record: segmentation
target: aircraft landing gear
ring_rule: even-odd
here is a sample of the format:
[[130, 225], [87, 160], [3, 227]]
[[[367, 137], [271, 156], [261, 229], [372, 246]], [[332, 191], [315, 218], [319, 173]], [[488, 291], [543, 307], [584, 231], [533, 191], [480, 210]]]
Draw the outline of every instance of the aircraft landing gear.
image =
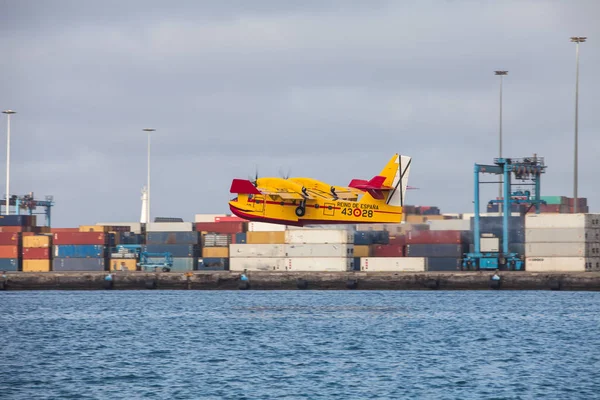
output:
[[306, 202], [302, 201], [299, 206], [295, 209], [295, 212], [296, 216], [301, 217], [305, 215], [305, 203]]

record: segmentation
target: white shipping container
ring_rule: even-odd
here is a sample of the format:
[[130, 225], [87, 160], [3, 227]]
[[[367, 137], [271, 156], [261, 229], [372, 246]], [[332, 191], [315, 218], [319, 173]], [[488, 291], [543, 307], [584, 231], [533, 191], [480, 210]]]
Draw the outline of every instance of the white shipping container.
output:
[[367, 272], [423, 272], [427, 270], [427, 258], [417, 257], [363, 257], [361, 260], [360, 270]]
[[572, 257], [527, 257], [525, 260], [525, 271], [534, 272], [577, 272], [596, 271], [600, 270], [600, 258]]
[[137, 223], [133, 222], [132, 223], [126, 222], [101, 222], [103, 223], [98, 223], [95, 225], [100, 226], [123, 226], [130, 227], [130, 231], [137, 234], [141, 234], [142, 229], [141, 228], [141, 223]]
[[534, 228], [600, 228], [600, 214], [585, 214], [581, 213], [575, 214], [544, 213], [540, 214], [528, 214], [525, 218], [525, 229]]
[[285, 257], [285, 252], [284, 245], [280, 244], [230, 244], [229, 249], [229, 258], [250, 257]]
[[186, 232], [193, 231], [193, 224], [190, 222], [160, 222], [156, 223], [148, 223], [146, 227], [146, 232], [169, 232], [184, 231]]
[[309, 271], [320, 272], [353, 271], [353, 258], [339, 257], [302, 257], [300, 258], [285, 258], [285, 264], [288, 271], [295, 272]]
[[285, 240], [286, 244], [310, 244], [327, 243], [350, 244], [354, 242], [354, 235], [353, 231], [345, 230], [319, 229], [313, 229], [311, 230], [287, 230], [285, 233]]
[[430, 230], [434, 231], [447, 230], [460, 230], [467, 231], [471, 230], [470, 223], [469, 219], [454, 219], [450, 220], [433, 220], [426, 222], [430, 225]]
[[284, 245], [286, 257], [354, 257], [354, 244], [337, 244], [288, 244]]
[[481, 237], [480, 240], [480, 251], [483, 252], [498, 252], [500, 247], [500, 242], [499, 238], [487, 237]]
[[600, 229], [596, 228], [535, 228], [533, 229], [525, 229], [525, 243], [565, 243], [588, 242], [600, 242]]
[[225, 217], [228, 215], [224, 214], [196, 214], [194, 220], [195, 223], [215, 222], [215, 218], [218, 217]]
[[286, 259], [281, 257], [273, 257], [269, 258], [229, 258], [229, 271], [243, 271], [246, 269], [249, 271], [285, 271], [286, 267]]
[[260, 232], [269, 231], [267, 232], [276, 231], [285, 231], [286, 229], [286, 225], [276, 224], [261, 222], [260, 222], [253, 221], [248, 223], [248, 231], [256, 232]]
[[525, 256], [528, 257], [600, 257], [600, 243], [591, 243], [581, 242], [579, 243], [525, 243]]

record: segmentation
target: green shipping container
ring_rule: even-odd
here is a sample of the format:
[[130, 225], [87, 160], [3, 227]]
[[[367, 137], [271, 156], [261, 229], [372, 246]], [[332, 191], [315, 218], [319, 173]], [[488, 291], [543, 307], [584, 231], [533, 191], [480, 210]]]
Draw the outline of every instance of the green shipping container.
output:
[[540, 196], [541, 200], [545, 200], [548, 205], [562, 205], [567, 204], [567, 200], [565, 196]]

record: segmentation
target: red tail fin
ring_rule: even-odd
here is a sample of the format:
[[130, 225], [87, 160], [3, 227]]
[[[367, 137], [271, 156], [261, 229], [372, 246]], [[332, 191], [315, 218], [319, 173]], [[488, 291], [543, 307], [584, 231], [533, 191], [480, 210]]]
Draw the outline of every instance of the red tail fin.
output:
[[349, 187], [361, 190], [366, 191], [374, 198], [379, 200], [384, 199], [384, 195], [382, 190], [388, 190], [393, 188], [382, 185], [386, 178], [383, 176], [375, 176], [369, 181], [358, 179], [354, 179], [350, 182]]
[[248, 180], [237, 179], [233, 179], [232, 184], [230, 189], [230, 193], [247, 194], [261, 194], [261, 192]]

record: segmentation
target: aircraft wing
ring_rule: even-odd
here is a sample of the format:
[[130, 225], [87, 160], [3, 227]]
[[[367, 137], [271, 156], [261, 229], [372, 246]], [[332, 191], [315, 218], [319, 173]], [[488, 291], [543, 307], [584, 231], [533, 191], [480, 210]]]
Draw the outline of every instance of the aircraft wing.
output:
[[280, 198], [284, 200], [292, 200], [296, 199], [301, 200], [305, 198], [302, 194], [290, 190], [284, 189], [276, 189], [278, 190], [271, 189], [259, 188], [259, 190], [262, 194]]

